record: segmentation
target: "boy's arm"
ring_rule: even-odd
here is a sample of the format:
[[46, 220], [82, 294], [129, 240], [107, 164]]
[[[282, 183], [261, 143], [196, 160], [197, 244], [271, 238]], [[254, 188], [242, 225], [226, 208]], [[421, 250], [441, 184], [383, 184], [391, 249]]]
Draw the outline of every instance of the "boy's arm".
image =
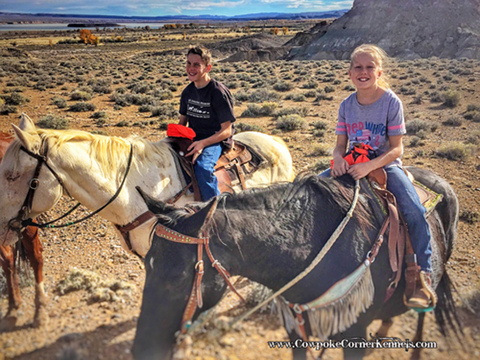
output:
[[179, 124], [185, 126], [187, 126], [188, 120], [188, 119], [186, 115], [180, 115]]
[[195, 163], [195, 161], [205, 147], [218, 143], [226, 139], [231, 136], [232, 132], [232, 122], [228, 121], [221, 123], [221, 129], [217, 132], [211, 136], [205, 139], [193, 142], [187, 150], [191, 151], [185, 155], [188, 156], [193, 155], [193, 159], [192, 162]]
[[387, 151], [378, 157], [370, 161], [363, 163], [353, 165], [348, 169], [348, 173], [356, 180], [365, 177], [369, 173], [374, 170], [382, 167], [390, 163], [395, 160], [402, 155], [403, 151], [403, 143], [402, 141], [403, 135], [398, 135], [394, 136], [389, 136], [389, 143], [390, 147]]

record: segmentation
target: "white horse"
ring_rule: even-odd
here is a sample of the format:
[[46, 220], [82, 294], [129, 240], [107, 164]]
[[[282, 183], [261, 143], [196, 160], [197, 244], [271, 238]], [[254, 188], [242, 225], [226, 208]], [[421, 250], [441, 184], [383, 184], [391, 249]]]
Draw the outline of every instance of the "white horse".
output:
[[[17, 138], [8, 149], [0, 166], [0, 209], [0, 245], [7, 246], [17, 241], [17, 235], [8, 228], [9, 221], [16, 216], [26, 196], [31, 178], [38, 161], [25, 152], [20, 150], [21, 146], [33, 153], [38, 153], [43, 141], [47, 149], [48, 164], [56, 172], [71, 196], [93, 212], [109, 201], [117, 190], [125, 175], [131, 144], [133, 147], [133, 156], [130, 169], [124, 185], [117, 198], [98, 214], [116, 225], [126, 225], [149, 209], [135, 188], [137, 185], [157, 199], [164, 201], [171, 198], [183, 189], [182, 179], [169, 146], [165, 141], [149, 142], [136, 136], [127, 139], [92, 134], [80, 131], [63, 131], [36, 129], [34, 124], [28, 116], [22, 114], [20, 127], [13, 125]], [[246, 182], [248, 188], [268, 185], [275, 182], [291, 181], [294, 176], [291, 156], [284, 142], [278, 138], [255, 132], [245, 132], [234, 136], [235, 139], [253, 148], [267, 160], [267, 165], [254, 173]], [[64, 191], [58, 180], [44, 164], [38, 176], [39, 185], [34, 195], [29, 217], [34, 218], [50, 209], [58, 202]], [[155, 221], [152, 219], [130, 232], [131, 248], [141, 256], [145, 256], [150, 246], [150, 234]], [[181, 206], [193, 201], [193, 195], [185, 195], [176, 203]], [[122, 247], [127, 248], [122, 236]], [[233, 189], [241, 191], [239, 187]]]
[[[38, 177], [38, 187], [34, 192], [30, 210], [25, 216], [32, 219], [54, 207], [65, 191], [90, 210], [95, 211], [107, 203], [117, 191], [124, 178], [128, 166], [130, 150], [132, 148], [131, 166], [123, 186], [116, 199], [98, 214], [116, 225], [129, 224], [140, 215], [149, 210], [135, 187], [139, 186], [145, 191], [160, 200], [166, 201], [180, 192], [183, 188], [182, 179], [169, 146], [165, 141], [149, 142], [136, 136], [127, 139], [92, 134], [80, 131], [61, 131], [36, 129], [32, 120], [23, 113], [19, 127], [12, 125], [17, 137], [7, 150], [0, 166], [0, 245], [6, 246], [18, 242], [18, 236], [9, 226], [9, 222], [16, 218], [25, 201], [38, 161], [34, 156], [46, 153], [48, 159], [46, 164], [41, 165]], [[247, 187], [265, 186], [275, 182], [290, 181], [294, 178], [291, 155], [284, 142], [278, 138], [255, 132], [239, 133], [233, 138], [251, 147], [267, 160], [267, 164], [252, 175], [246, 182]], [[124, 248], [144, 257], [149, 249], [151, 242], [150, 236], [156, 219], [152, 218], [129, 232], [130, 249], [121, 235], [120, 239]], [[46, 297], [42, 282], [36, 285], [36, 326], [43, 326], [47, 323], [46, 308]], [[8, 329], [14, 327], [17, 319], [16, 308], [9, 305], [9, 310], [0, 324], [0, 328]], [[177, 203], [180, 207], [193, 200], [193, 195], [186, 194]], [[233, 189], [239, 191], [239, 187]]]

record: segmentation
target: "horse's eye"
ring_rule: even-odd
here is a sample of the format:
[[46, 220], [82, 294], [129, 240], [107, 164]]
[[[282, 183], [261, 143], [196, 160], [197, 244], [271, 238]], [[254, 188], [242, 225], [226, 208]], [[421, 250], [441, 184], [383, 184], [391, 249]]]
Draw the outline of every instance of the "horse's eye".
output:
[[7, 181], [12, 182], [18, 179], [19, 177], [20, 179], [20, 174], [18, 173], [8, 172], [7, 171], [6, 176]]

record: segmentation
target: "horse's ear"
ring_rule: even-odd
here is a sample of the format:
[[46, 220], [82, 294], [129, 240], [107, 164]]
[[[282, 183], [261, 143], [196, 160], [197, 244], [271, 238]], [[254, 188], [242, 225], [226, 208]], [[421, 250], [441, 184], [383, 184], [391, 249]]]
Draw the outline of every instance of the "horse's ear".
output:
[[22, 113], [21, 116], [19, 127], [22, 130], [27, 132], [31, 132], [35, 131], [35, 125], [31, 118], [25, 113]]
[[143, 191], [139, 186], [136, 186], [136, 189], [142, 197], [146, 204], [149, 210], [150, 211], [155, 214], [160, 215], [165, 215], [170, 212], [175, 210], [176, 208], [175, 207], [158, 200], [152, 197], [148, 194]]
[[203, 207], [194, 214], [189, 217], [189, 221], [191, 221], [195, 223], [196, 224], [200, 225], [200, 233], [209, 222], [213, 216], [217, 207], [217, 198], [215, 197], [203, 204]]
[[28, 133], [22, 130], [18, 127], [16, 125], [12, 124], [13, 129], [17, 137], [26, 149], [31, 150], [29, 151], [34, 151], [35, 145], [37, 143], [40, 141], [40, 137], [37, 135], [35, 136]]

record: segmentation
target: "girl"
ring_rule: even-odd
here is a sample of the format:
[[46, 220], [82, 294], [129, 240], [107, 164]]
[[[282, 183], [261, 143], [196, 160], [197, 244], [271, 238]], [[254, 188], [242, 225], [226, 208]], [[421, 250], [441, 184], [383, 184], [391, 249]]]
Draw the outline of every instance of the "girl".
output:
[[[330, 172], [333, 177], [338, 177], [348, 173], [356, 180], [364, 177], [375, 169], [383, 167], [387, 174], [387, 189], [395, 195], [401, 213], [407, 225], [413, 248], [416, 254], [418, 265], [413, 295], [404, 301], [407, 306], [419, 309], [431, 309], [434, 305], [435, 294], [431, 286], [431, 257], [430, 232], [425, 216], [425, 210], [412, 184], [402, 169], [402, 163], [400, 159], [403, 152], [402, 137], [406, 132], [404, 119], [402, 102], [389, 87], [383, 76], [383, 64], [387, 57], [385, 51], [374, 45], [365, 44], [356, 48], [352, 54], [349, 75], [357, 90], [340, 104], [338, 123], [336, 129], [337, 140], [333, 155], [333, 165]], [[371, 146], [376, 152], [377, 157], [367, 162], [349, 165], [344, 158], [347, 149], [351, 150], [355, 143], [363, 143]]]

